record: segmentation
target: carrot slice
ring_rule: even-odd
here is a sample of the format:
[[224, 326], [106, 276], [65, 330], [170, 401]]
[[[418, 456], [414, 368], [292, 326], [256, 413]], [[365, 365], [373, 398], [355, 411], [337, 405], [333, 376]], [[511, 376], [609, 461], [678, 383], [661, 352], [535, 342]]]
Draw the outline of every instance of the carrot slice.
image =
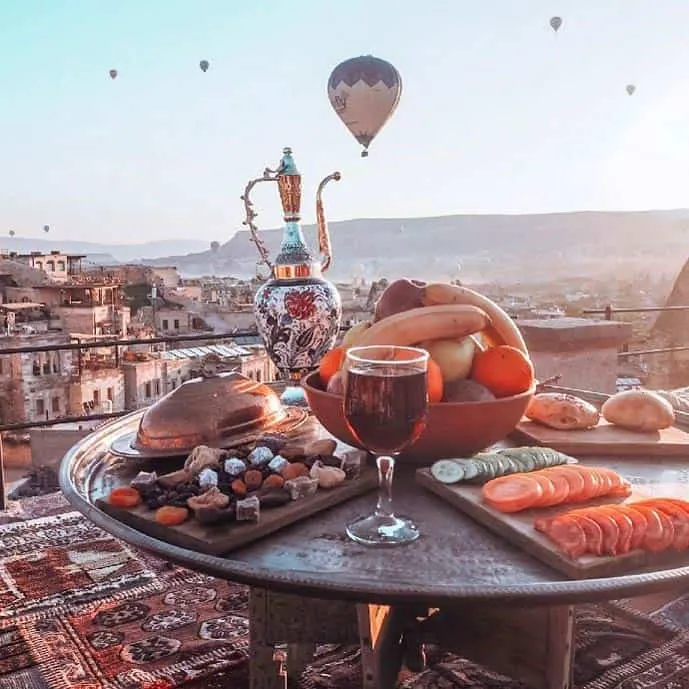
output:
[[579, 501], [585, 493], [586, 487], [586, 483], [581, 472], [568, 466], [557, 466], [543, 471], [550, 472], [556, 472], [567, 480], [569, 486], [569, 490], [566, 502], [570, 503]]
[[483, 485], [482, 492], [484, 500], [497, 510], [504, 512], [517, 512], [534, 506], [543, 495], [542, 485], [528, 474], [517, 474], [492, 480]]
[[576, 501], [578, 502], [586, 502], [598, 496], [599, 492], [599, 480], [596, 474], [588, 467], [576, 465], [571, 465], [572, 468], [579, 472], [583, 479], [585, 486], [583, 491]]
[[600, 525], [590, 518], [583, 515], [577, 515], [573, 517], [581, 526], [586, 538], [586, 552], [599, 556], [603, 554], [603, 532]]
[[667, 517], [657, 510], [640, 502], [626, 503], [626, 507], [631, 510], [637, 511], [645, 517], [647, 521], [646, 533], [640, 547], [645, 550], [653, 550], [649, 545], [662, 543], [665, 538], [664, 533], [668, 523], [671, 527], [672, 524]]
[[661, 525], [659, 530], [648, 530], [642, 547], [651, 552], [659, 552], [670, 548], [674, 542], [675, 533], [673, 523], [669, 516], [653, 505], [644, 504], [630, 503], [630, 507], [637, 509], [649, 510], [657, 515]]
[[555, 518], [551, 521], [548, 527], [547, 534], [560, 550], [574, 560], [587, 552], [587, 542], [585, 533], [583, 528], [577, 520], [564, 515]]
[[570, 484], [565, 473], [557, 472], [554, 468], [542, 471], [542, 475], [546, 477], [552, 485], [554, 490], [553, 495], [545, 502], [541, 501], [538, 505], [551, 506], [563, 504], [568, 500], [570, 492]]
[[597, 467], [593, 467], [591, 470], [598, 480], [598, 489], [596, 497], [602, 497], [608, 495], [611, 491], [613, 487], [613, 479], [604, 471]]
[[534, 503], [533, 507], [541, 507], [557, 505], [558, 504], [555, 500], [557, 491], [555, 485], [548, 476], [540, 472], [536, 472], [530, 475], [533, 480], [539, 483], [542, 489], [542, 494], [536, 503]]

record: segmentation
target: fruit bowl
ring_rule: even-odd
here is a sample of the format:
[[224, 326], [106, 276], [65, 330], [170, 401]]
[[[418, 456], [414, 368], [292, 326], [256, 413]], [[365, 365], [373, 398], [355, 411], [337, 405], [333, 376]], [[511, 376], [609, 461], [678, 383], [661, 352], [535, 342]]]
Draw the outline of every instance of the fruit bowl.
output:
[[[426, 464], [437, 459], [467, 457], [505, 438], [516, 426], [521, 419], [534, 392], [535, 384], [529, 391], [513, 396], [478, 402], [450, 402], [431, 404], [428, 422], [425, 430], [417, 442], [401, 455], [401, 459], [411, 462]], [[343, 401], [340, 395], [327, 392], [323, 387], [318, 371], [313, 371], [302, 380], [302, 385], [311, 410], [325, 429], [338, 440], [355, 447], [361, 447], [347, 428], [343, 412]]]

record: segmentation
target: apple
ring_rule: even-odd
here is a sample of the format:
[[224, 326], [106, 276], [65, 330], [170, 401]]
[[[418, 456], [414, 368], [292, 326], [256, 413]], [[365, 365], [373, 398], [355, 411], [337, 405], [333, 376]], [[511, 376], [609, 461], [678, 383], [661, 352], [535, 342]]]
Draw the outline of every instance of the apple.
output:
[[415, 308], [423, 306], [422, 298], [425, 284], [427, 284], [422, 281], [403, 278], [391, 282], [384, 290], [376, 303], [374, 313], [374, 322], [377, 322], [389, 316]]
[[441, 370], [444, 382], [448, 383], [467, 378], [470, 374], [473, 360], [476, 350], [476, 344], [470, 336], [460, 340], [444, 339], [426, 341], [421, 343], [420, 347], [426, 350]]

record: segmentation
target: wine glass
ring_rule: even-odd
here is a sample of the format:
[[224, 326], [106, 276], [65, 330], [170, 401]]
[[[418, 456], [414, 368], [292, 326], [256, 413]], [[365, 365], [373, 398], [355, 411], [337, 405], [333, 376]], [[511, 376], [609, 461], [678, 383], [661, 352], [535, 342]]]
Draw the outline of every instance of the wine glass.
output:
[[378, 499], [375, 511], [372, 515], [347, 524], [346, 533], [351, 539], [361, 544], [377, 546], [407, 544], [419, 537], [417, 526], [408, 518], [394, 515], [392, 504], [392, 485], [395, 463], [394, 457], [418, 438], [424, 429], [428, 413], [427, 374], [428, 352], [416, 348], [395, 346], [367, 346], [348, 349], [346, 356], [346, 382], [344, 400], [344, 414], [348, 427], [362, 447], [376, 455], [379, 485]]

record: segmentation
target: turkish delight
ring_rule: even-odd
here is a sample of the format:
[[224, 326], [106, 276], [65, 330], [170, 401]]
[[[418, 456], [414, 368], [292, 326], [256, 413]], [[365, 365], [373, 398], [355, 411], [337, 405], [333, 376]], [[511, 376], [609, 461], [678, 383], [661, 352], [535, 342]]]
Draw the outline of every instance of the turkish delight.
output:
[[291, 500], [297, 500], [305, 498], [315, 494], [318, 489], [319, 483], [318, 479], [307, 477], [309, 476], [301, 476], [285, 481], [285, 487], [289, 492]]
[[260, 514], [260, 502], [257, 496], [254, 495], [237, 501], [236, 506], [236, 517], [237, 521], [258, 521]]

